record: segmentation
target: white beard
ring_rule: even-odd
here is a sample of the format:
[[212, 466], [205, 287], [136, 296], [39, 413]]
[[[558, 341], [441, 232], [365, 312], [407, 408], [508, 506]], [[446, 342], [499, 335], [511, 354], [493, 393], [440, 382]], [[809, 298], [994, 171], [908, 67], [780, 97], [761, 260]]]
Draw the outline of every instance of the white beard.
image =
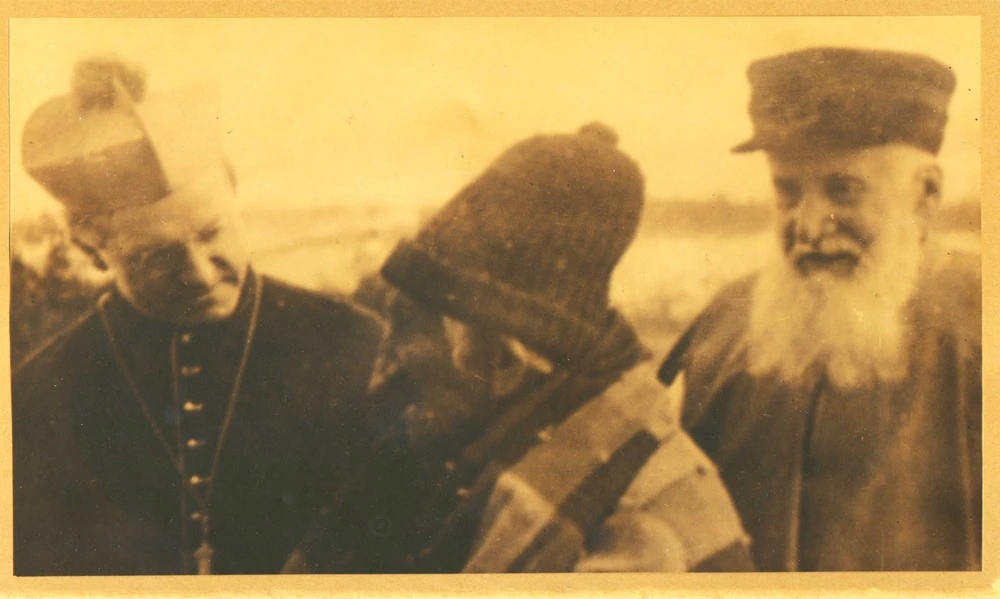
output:
[[899, 382], [907, 373], [909, 338], [906, 308], [915, 291], [923, 259], [923, 245], [914, 223], [906, 223], [891, 230], [857, 267], [849, 279], [823, 273], [808, 277], [801, 275], [786, 258], [761, 272], [753, 292], [749, 332], [749, 369], [753, 375], [776, 374], [791, 386], [805, 385], [818, 371], [826, 374], [827, 381], [843, 392], [869, 388], [876, 382]]

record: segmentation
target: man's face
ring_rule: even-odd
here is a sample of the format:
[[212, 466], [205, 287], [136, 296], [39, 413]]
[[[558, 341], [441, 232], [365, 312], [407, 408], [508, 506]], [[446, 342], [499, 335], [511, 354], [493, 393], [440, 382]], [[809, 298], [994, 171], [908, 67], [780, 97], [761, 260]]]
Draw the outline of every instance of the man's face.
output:
[[771, 167], [779, 197], [780, 230], [785, 260], [762, 271], [755, 285], [749, 331], [752, 371], [759, 374], [777, 371], [787, 384], [809, 384], [809, 373], [820, 367], [834, 385], [843, 390], [864, 388], [876, 381], [896, 380], [906, 374], [908, 329], [904, 311], [914, 293], [924, 258], [924, 247], [929, 219], [937, 199], [941, 175], [931, 155], [907, 146], [886, 146], [822, 156], [771, 156]]
[[841, 278], [852, 277], [859, 267], [878, 258], [878, 247], [895, 227], [915, 228], [921, 236], [927, 228], [928, 200], [936, 200], [939, 174], [930, 155], [909, 146], [887, 145], [819, 155], [769, 155], [773, 181], [777, 194], [781, 221], [782, 249], [793, 267], [804, 277], [825, 274]]
[[407, 402], [404, 419], [410, 440], [420, 447], [438, 446], [476, 430], [491, 412], [490, 381], [467, 372], [454, 362], [454, 351], [445, 328], [445, 318], [435, 311], [426, 309], [400, 292], [392, 290], [382, 312], [391, 325], [388, 337], [376, 362], [370, 386], [373, 393], [387, 393], [389, 398], [402, 398]]
[[151, 316], [179, 324], [196, 324], [217, 321], [229, 317], [237, 307], [248, 264], [248, 255], [242, 229], [242, 223], [232, 200], [232, 189], [227, 182], [217, 181], [187, 190], [182, 197], [170, 198], [149, 206], [121, 211], [111, 216], [105, 226], [110, 233], [98, 253], [114, 274], [119, 291], [138, 309]]

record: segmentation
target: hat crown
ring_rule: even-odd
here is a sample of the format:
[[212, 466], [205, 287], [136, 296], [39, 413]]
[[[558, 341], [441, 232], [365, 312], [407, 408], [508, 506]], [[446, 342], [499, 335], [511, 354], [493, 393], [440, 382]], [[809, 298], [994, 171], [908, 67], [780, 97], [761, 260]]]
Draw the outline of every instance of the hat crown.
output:
[[481, 175], [466, 186], [427, 223], [413, 242], [403, 242], [382, 270], [385, 278], [408, 294], [454, 316], [507, 332], [552, 358], [572, 354], [602, 327], [608, 311], [608, 289], [612, 271], [636, 234], [644, 203], [644, 179], [635, 161], [616, 148], [617, 134], [605, 124], [591, 123], [572, 135], [538, 135], [522, 141], [502, 153]]
[[109, 212], [159, 201], [199, 177], [207, 170], [221, 165], [222, 157], [216, 125], [218, 118], [217, 99], [206, 89], [192, 88], [147, 94], [146, 72], [142, 67], [114, 56], [98, 56], [80, 60], [73, 70], [69, 93], [49, 99], [34, 111], [25, 125], [22, 140], [22, 161], [27, 172], [70, 211], [78, 213]]
[[853, 48], [817, 47], [757, 60], [748, 67], [747, 74], [751, 85], [767, 85], [774, 81], [798, 80], [805, 84], [852, 83], [871, 83], [876, 77], [886, 83], [901, 82], [920, 88], [937, 88], [950, 93], [955, 89], [956, 79], [951, 69], [934, 59], [920, 54], [881, 50]]
[[[571, 135], [539, 135], [520, 142], [506, 151], [482, 174], [459, 193], [457, 207], [466, 210], [477, 228], [492, 235], [477, 236], [477, 242], [483, 244], [485, 267], [494, 272], [502, 270], [518, 251], [536, 263], [548, 259], [558, 263], [561, 270], [579, 272], [581, 277], [606, 279], [634, 237], [642, 214], [644, 183], [643, 176], [634, 161], [616, 148], [617, 136], [613, 129], [601, 123], [590, 123]], [[574, 237], [563, 246], [553, 243], [553, 236]], [[449, 218], [448, 211], [441, 211], [442, 218]]]
[[[472, 204], [500, 208], [506, 207], [500, 216], [508, 215], [519, 207], [536, 216], [554, 219], [565, 226], [581, 226], [593, 218], [619, 229], [634, 230], [638, 225], [642, 207], [643, 177], [634, 161], [616, 148], [617, 134], [609, 127], [601, 123], [592, 123], [583, 127], [575, 134], [537, 135], [514, 145], [503, 153], [475, 180], [459, 193], [469, 195], [496, 194], [497, 201], [477, 200]], [[517, 237], [523, 229], [518, 222], [508, 233]], [[631, 234], [621, 236], [619, 245], [625, 246], [632, 239]], [[515, 225], [515, 220], [503, 217], [502, 221]]]
[[813, 48], [758, 60], [750, 65], [746, 73], [752, 89], [749, 111], [755, 128], [753, 139], [733, 149], [738, 152], [757, 150], [780, 151], [806, 145], [860, 147], [897, 141], [912, 144], [935, 153], [940, 149], [947, 117], [947, 106], [957, 82], [950, 68], [924, 55], [878, 50], [824, 47]]

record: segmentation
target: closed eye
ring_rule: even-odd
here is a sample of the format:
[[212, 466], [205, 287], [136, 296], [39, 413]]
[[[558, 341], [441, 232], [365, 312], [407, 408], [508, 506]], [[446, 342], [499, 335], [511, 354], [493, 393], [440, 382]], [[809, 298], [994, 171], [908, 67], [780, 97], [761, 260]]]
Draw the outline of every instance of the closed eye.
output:
[[216, 239], [221, 231], [221, 227], [217, 224], [213, 224], [200, 230], [196, 237], [198, 242], [205, 243], [211, 242]]
[[778, 177], [773, 178], [773, 184], [778, 196], [779, 207], [783, 209], [790, 209], [797, 205], [801, 198], [802, 194], [802, 189], [800, 184], [796, 180]]
[[127, 258], [131, 269], [154, 271], [154, 272], [165, 271], [175, 267], [182, 262], [185, 251], [183, 246], [178, 243], [143, 247], [133, 253]]
[[827, 197], [835, 203], [842, 205], [851, 205], [857, 202], [867, 188], [867, 186], [864, 181], [852, 176], [840, 174], [834, 174], [826, 178], [824, 182], [824, 192]]

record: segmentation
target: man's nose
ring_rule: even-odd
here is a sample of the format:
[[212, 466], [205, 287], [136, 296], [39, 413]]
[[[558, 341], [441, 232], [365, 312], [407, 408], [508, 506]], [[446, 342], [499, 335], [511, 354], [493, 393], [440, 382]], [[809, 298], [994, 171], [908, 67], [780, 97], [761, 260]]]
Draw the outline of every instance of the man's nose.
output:
[[808, 194], [802, 198], [796, 208], [793, 216], [795, 225], [796, 240], [803, 242], [814, 242], [819, 240], [828, 229], [834, 218], [827, 201], [819, 194]]
[[209, 287], [214, 285], [217, 274], [217, 270], [210, 254], [196, 247], [188, 247], [186, 253], [187, 260], [185, 266], [183, 274], [183, 280], [186, 285], [199, 285]]

